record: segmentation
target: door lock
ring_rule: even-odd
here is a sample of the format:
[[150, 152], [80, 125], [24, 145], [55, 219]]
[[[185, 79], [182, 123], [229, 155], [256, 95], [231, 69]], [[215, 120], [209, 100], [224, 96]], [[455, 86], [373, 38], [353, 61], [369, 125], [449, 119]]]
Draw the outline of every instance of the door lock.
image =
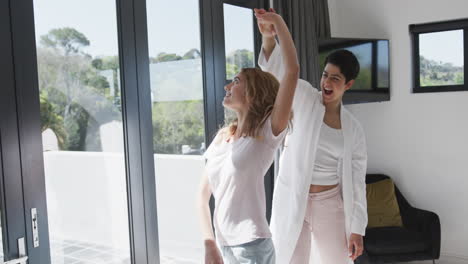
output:
[[33, 238], [33, 242], [34, 248], [39, 247], [39, 241], [38, 222], [38, 217], [37, 210], [36, 208], [32, 208], [31, 211], [31, 219]]

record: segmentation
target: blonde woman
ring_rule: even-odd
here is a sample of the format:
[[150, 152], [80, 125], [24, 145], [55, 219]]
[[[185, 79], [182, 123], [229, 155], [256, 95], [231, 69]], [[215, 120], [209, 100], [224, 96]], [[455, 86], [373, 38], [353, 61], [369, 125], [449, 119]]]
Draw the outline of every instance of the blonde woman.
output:
[[[205, 263], [213, 264], [228, 263], [271, 264], [275, 263], [275, 252], [271, 239], [271, 235], [265, 215], [266, 211], [263, 178], [273, 161], [275, 152], [286, 133], [291, 117], [291, 107], [298, 79], [299, 69], [295, 47], [287, 27], [281, 16], [273, 13], [256, 14], [258, 22], [275, 30], [278, 36], [283, 56], [283, 63], [287, 68], [280, 82], [271, 74], [255, 68], [244, 68], [235, 77], [232, 82], [224, 87], [226, 94], [222, 104], [236, 113], [236, 120], [219, 131], [204, 155], [208, 162], [202, 177], [198, 201], [198, 205], [205, 247]], [[210, 195], [214, 195], [215, 207], [213, 221], [216, 237], [213, 233], [209, 204]]]

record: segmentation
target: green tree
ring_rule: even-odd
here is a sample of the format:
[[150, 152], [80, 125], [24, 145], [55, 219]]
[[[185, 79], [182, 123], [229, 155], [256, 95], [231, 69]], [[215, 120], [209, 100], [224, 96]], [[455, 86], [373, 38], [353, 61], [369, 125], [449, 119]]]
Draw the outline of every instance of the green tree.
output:
[[367, 68], [362, 69], [362, 67], [356, 79], [354, 84], [351, 89], [356, 90], [368, 90], [372, 88], [371, 79], [372, 77], [371, 70]]
[[458, 84], [464, 84], [464, 76], [463, 72], [457, 72], [455, 76], [455, 83]]
[[64, 85], [66, 90], [67, 102], [63, 114], [65, 123], [67, 123], [70, 118], [72, 100], [71, 89], [72, 84], [77, 78], [76, 72], [73, 68], [71, 57], [79, 56], [82, 47], [89, 46], [90, 42], [82, 33], [72, 28], [65, 27], [65, 28], [52, 29], [45, 35], [41, 36], [41, 44], [45, 47], [51, 48], [65, 57], [62, 66], [62, 70], [66, 73], [63, 75], [64, 79]]
[[165, 62], [169, 61], [173, 61], [182, 60], [182, 57], [174, 53], [168, 53], [162, 52], [158, 54], [156, 58], [152, 58], [151, 62], [154, 63]]
[[463, 83], [463, 67], [456, 66], [451, 63], [444, 62], [431, 60], [424, 57], [420, 55], [420, 82], [421, 86], [451, 85]]
[[120, 114], [109, 95], [110, 83], [99, 73], [106, 68], [114, 68], [117, 60], [114, 58], [95, 60], [90, 56], [82, 52], [81, 48], [89, 45], [89, 40], [81, 33], [72, 28], [52, 29], [48, 34], [41, 37], [41, 44], [38, 48], [38, 60], [39, 84], [44, 113], [42, 126], [53, 130], [59, 139], [59, 147], [64, 150], [85, 150], [86, 145], [90, 145], [94, 149], [99, 149], [100, 143], [98, 131], [99, 125], [112, 120], [120, 120]]
[[49, 102], [45, 93], [41, 91], [40, 96], [40, 107], [41, 127], [41, 131], [43, 132], [48, 129], [52, 129], [57, 137], [58, 144], [60, 149], [63, 149], [65, 146], [66, 137], [66, 133], [62, 125], [63, 123], [63, 118], [54, 110], [55, 106]]
[[111, 98], [116, 106], [121, 112], [121, 98], [120, 89], [118, 81], [119, 77], [120, 79], [119, 72], [119, 57], [117, 56], [107, 56], [103, 57], [100, 57], [92, 60], [92, 64], [94, 68], [100, 71], [112, 70], [112, 79], [114, 80], [112, 84], [111, 83], [109, 89], [112, 89], [113, 98]]
[[194, 48], [190, 50], [184, 54], [182, 58], [183, 60], [192, 59], [196, 59], [200, 57], [201, 55], [200, 51], [198, 49]]
[[239, 49], [230, 53], [226, 58], [227, 63], [234, 64], [238, 66], [239, 68], [243, 68], [254, 67], [253, 58], [254, 54], [253, 51], [250, 51], [246, 49]]
[[93, 67], [97, 69], [98, 70], [118, 70], [119, 68], [119, 57], [117, 56], [106, 56], [104, 57], [100, 57], [93, 59], [91, 63]]
[[191, 101], [165, 102], [157, 102], [153, 104], [153, 144], [155, 153], [172, 154], [181, 154], [182, 145], [188, 145], [194, 149], [198, 149], [204, 141], [204, 127], [203, 104], [203, 100], [195, 100]]
[[226, 65], [226, 79], [231, 80], [236, 76], [239, 72], [240, 71], [238, 66], [234, 64], [228, 63]]
[[85, 35], [73, 28], [66, 27], [64, 28], [52, 29], [45, 35], [41, 37], [41, 44], [46, 47], [50, 47], [61, 50], [67, 56], [71, 54], [81, 52], [81, 47], [89, 46], [90, 42]]

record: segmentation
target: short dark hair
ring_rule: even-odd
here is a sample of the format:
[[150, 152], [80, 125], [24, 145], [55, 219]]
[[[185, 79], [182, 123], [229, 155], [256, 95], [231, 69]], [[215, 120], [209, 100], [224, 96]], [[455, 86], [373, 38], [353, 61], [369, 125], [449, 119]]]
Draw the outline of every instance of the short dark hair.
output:
[[360, 70], [360, 66], [358, 61], [355, 55], [351, 52], [347, 50], [338, 50], [331, 53], [327, 56], [325, 60], [324, 65], [325, 66], [330, 63], [338, 67], [343, 75], [345, 76], [346, 82], [356, 79]]

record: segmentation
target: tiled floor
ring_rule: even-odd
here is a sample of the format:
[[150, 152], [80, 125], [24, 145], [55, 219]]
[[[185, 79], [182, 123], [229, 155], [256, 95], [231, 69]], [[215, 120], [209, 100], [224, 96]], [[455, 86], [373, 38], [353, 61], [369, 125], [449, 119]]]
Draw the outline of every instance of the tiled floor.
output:
[[[51, 241], [51, 250], [52, 264], [131, 264], [129, 252], [125, 250], [121, 250], [100, 245], [81, 242], [79, 241], [66, 240], [62, 241]], [[165, 256], [161, 256], [161, 264], [196, 264], [197, 262], [193, 260], [183, 259]], [[468, 264], [468, 260], [458, 258], [442, 256], [439, 260], [435, 260], [437, 264]], [[414, 261], [416, 262], [395, 263], [398, 264], [432, 264], [432, 261]], [[3, 261], [3, 253], [0, 249], [0, 260]], [[0, 240], [0, 248], [3, 248], [1, 238]]]
[[120, 250], [100, 245], [93, 244], [70, 240], [58, 241], [53, 240], [51, 243], [51, 252], [52, 264], [131, 264], [130, 257], [128, 250]]
[[[52, 264], [131, 264], [129, 252], [124, 250], [121, 250], [100, 245], [70, 240], [51, 240], [51, 252]], [[198, 261], [187, 259], [182, 259], [177, 257], [165, 256], [161, 256], [161, 264], [198, 264]], [[3, 263], [3, 251], [0, 250], [0, 263]], [[2, 242], [0, 238], [0, 249], [3, 249]]]
[[[77, 241], [67, 240], [61, 240], [59, 241], [51, 241], [51, 250], [52, 264], [131, 264], [130, 255], [128, 250], [121, 250], [104, 246]], [[161, 255], [161, 264], [197, 264], [201, 262], [190, 259], [183, 259], [179, 257]]]

